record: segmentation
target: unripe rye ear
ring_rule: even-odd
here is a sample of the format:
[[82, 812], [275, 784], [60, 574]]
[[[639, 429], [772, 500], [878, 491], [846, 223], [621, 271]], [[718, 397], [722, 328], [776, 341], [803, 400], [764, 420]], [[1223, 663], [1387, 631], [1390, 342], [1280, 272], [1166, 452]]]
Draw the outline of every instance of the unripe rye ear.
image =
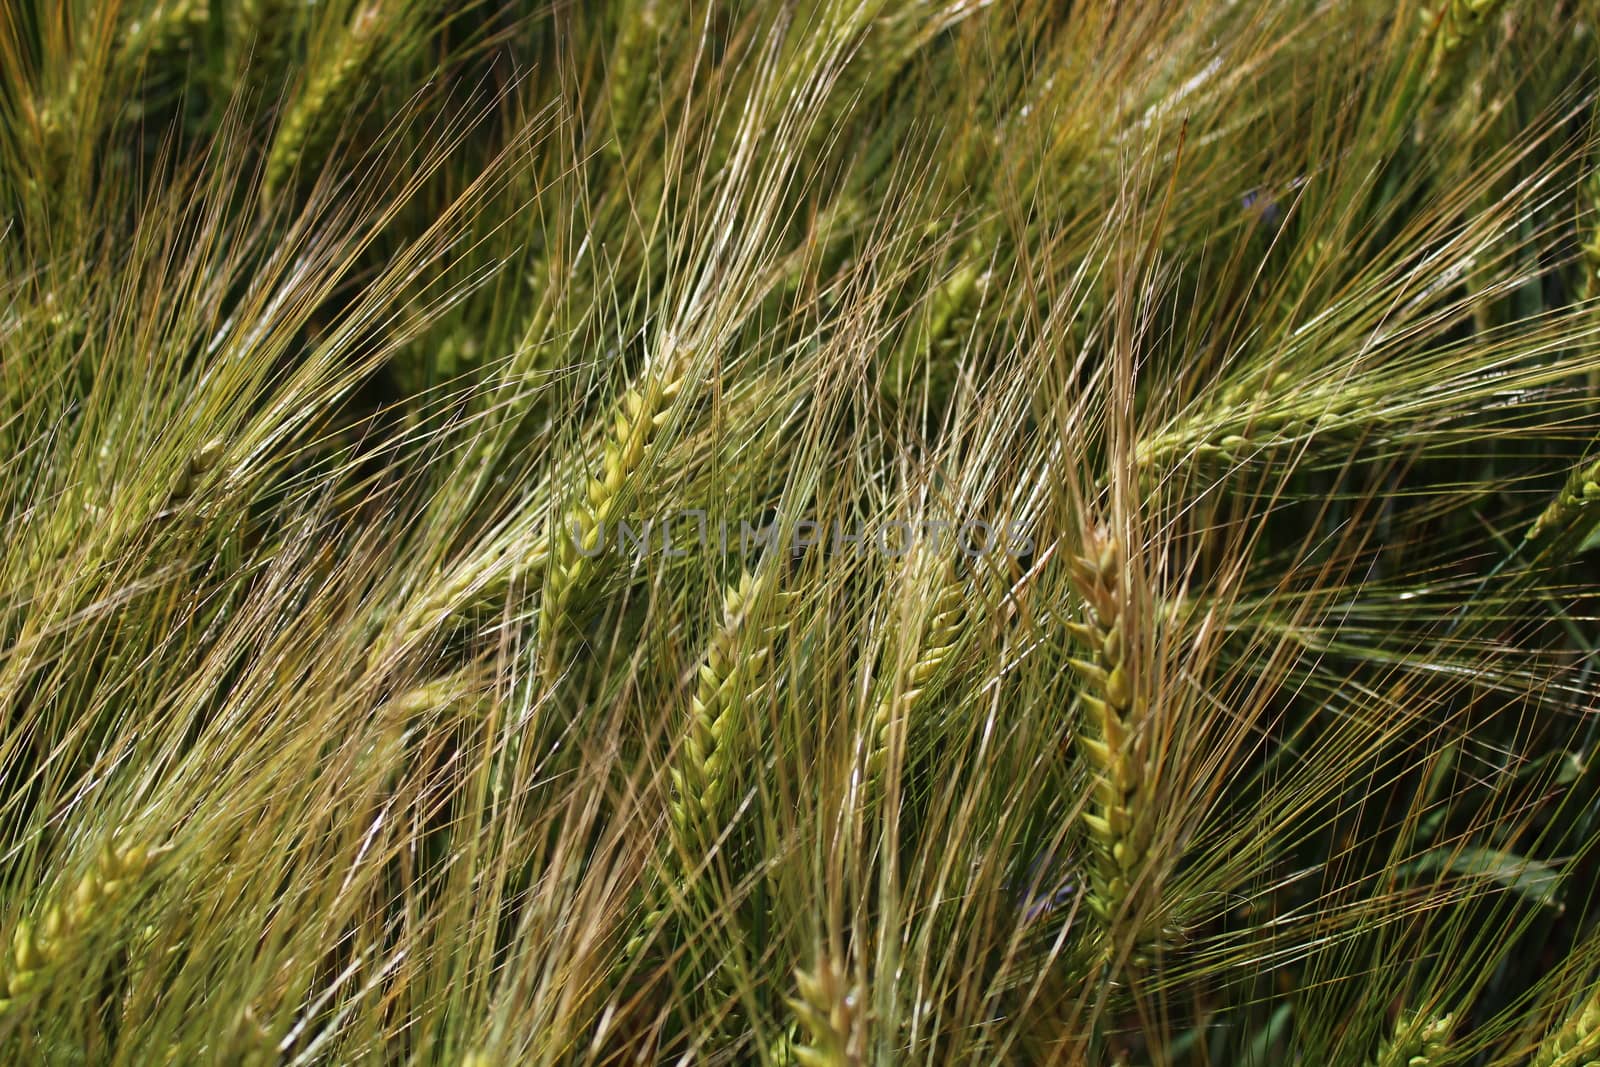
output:
[[[744, 754], [739, 747], [742, 714], [762, 703], [773, 684], [769, 673], [773, 653], [794, 600], [793, 594], [772, 589], [770, 605], [760, 603], [772, 588], [773, 576], [747, 571], [725, 591], [720, 622], [697, 666], [688, 726], [669, 772], [672, 790], [668, 811], [670, 838], [659, 852], [658, 867], [667, 877], [678, 878], [684, 873], [676, 862], [680, 853], [695, 855], [721, 834], [732, 767]], [[653, 883], [646, 896], [646, 912], [624, 948], [624, 960], [639, 959], [654, 931], [670, 918], [670, 901], [663, 885]]]
[[560, 672], [564, 656], [564, 640], [577, 600], [595, 579], [606, 550], [604, 539], [613, 526], [654, 441], [666, 424], [686, 382], [689, 354], [677, 349], [660, 371], [646, 371], [642, 382], [627, 391], [614, 411], [610, 433], [603, 440], [601, 469], [568, 506], [556, 531], [546, 572], [538, 628], [541, 661], [546, 680], [553, 680]]
[[857, 1067], [865, 1062], [865, 1022], [862, 991], [859, 986], [847, 984], [847, 977], [825, 956], [820, 956], [814, 971], [795, 970], [795, 978], [799, 996], [788, 999], [790, 1008], [809, 1035], [808, 1043], [794, 1045], [791, 1050], [795, 1062], [804, 1067]]
[[39, 987], [49, 967], [60, 961], [71, 940], [86, 929], [99, 911], [127, 891], [133, 881], [146, 871], [154, 854], [143, 845], [116, 846], [109, 837], [104, 844], [94, 866], [67, 892], [60, 894], [45, 906], [41, 921], [23, 920], [14, 928], [9, 958], [0, 965], [0, 1013], [4, 1013], [18, 999]]
[[1071, 561], [1075, 584], [1084, 599], [1081, 621], [1068, 623], [1068, 630], [1086, 650], [1087, 656], [1070, 661], [1084, 685], [1079, 697], [1083, 713], [1076, 742], [1090, 781], [1090, 801], [1082, 817], [1090, 853], [1088, 906], [1109, 931], [1123, 914], [1152, 833], [1143, 801], [1147, 785], [1137, 732], [1145, 716], [1147, 681], [1129, 659], [1129, 630], [1135, 625], [1125, 587], [1123, 550], [1116, 538], [1097, 532], [1086, 540], [1084, 553]]
[[1484, 26], [1497, 12], [1505, 0], [1442, 0], [1434, 8], [1422, 10], [1422, 18], [1425, 26], [1430, 28], [1431, 40], [1427, 74], [1428, 80], [1432, 81], [1445, 72], [1447, 65], [1478, 36]]
[[1545, 1038], [1531, 1062], [1530, 1067], [1584, 1067], [1600, 1056], [1600, 988], [1588, 996], [1578, 1010], [1568, 1017], [1559, 1029]]
[[1408, 1012], [1401, 1016], [1390, 1039], [1384, 1042], [1374, 1062], [1374, 1067], [1433, 1067], [1444, 1064], [1449, 1053], [1450, 1038], [1455, 1020], [1453, 1013], [1424, 1018]]
[[868, 732], [864, 779], [870, 796], [883, 776], [889, 753], [891, 728], [897, 721], [910, 723], [927, 697], [936, 690], [954, 664], [964, 632], [965, 612], [965, 588], [951, 563], [946, 561], [939, 565], [934, 579], [935, 585], [922, 628], [917, 640], [914, 658], [901, 677], [892, 678], [887, 689], [874, 706]]

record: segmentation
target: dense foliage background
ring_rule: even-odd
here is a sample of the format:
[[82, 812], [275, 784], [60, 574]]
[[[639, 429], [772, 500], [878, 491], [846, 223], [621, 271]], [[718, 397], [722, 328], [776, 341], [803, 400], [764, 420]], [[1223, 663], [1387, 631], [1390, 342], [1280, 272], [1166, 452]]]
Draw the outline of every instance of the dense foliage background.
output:
[[1600, 164], [1595, 135], [1599, 8], [1591, 2], [884, 0], [478, 0], [6, 0], [0, 22], [0, 1060], [21, 1063], [752, 1064], [1561, 1065], [1600, 1063], [1594, 548], [1600, 547]]

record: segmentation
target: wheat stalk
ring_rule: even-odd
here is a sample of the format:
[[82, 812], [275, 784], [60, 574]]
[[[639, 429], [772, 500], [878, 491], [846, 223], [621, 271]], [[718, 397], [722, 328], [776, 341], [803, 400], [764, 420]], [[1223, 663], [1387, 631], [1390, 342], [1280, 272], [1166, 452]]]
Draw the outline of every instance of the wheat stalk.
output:
[[[759, 579], [748, 570], [727, 590], [723, 605], [721, 627], [710, 643], [697, 670], [696, 689], [691, 701], [689, 729], [682, 748], [683, 759], [671, 770], [674, 798], [671, 818], [682, 841], [719, 817], [725, 798], [728, 768], [737, 729], [737, 715], [747, 704], [759, 701], [765, 682], [750, 688], [752, 681], [761, 678], [772, 656], [777, 626], [756, 627], [757, 641], [749, 642], [747, 619], [757, 607], [769, 579]], [[771, 612], [780, 618], [787, 609], [790, 598], [776, 593]]]
[[656, 72], [654, 62], [658, 54], [659, 41], [665, 27], [657, 0], [644, 0], [638, 3], [622, 3], [617, 5], [621, 22], [609, 54], [609, 68], [606, 85], [613, 135], [607, 146], [614, 154], [621, 155], [624, 145], [634, 144], [649, 110], [660, 100], [655, 85]]
[[1586, 184], [1587, 208], [1596, 218], [1588, 226], [1588, 237], [1581, 249], [1581, 263], [1583, 275], [1581, 290], [1583, 299], [1592, 300], [1600, 296], [1600, 167], [1592, 170]]
[[449, 569], [418, 596], [404, 603], [392, 628], [393, 638], [374, 646], [370, 660], [376, 665], [393, 650], [411, 648], [449, 626], [452, 621], [476, 611], [491, 608], [519, 583], [541, 577], [550, 552], [550, 540], [518, 525]]
[[125, 892], [130, 882], [144, 873], [152, 858], [151, 850], [139, 845], [116, 847], [108, 837], [91, 869], [83, 875], [70, 893], [48, 903], [39, 922], [21, 921], [13, 931], [10, 957], [0, 972], [0, 1012], [4, 1012], [19, 998], [37, 988], [45, 970], [60, 959], [67, 944], [86, 927], [100, 908]]
[[166, 0], [155, 4], [142, 14], [130, 21], [124, 29], [119, 50], [120, 61], [128, 67], [169, 53], [183, 46], [208, 21], [209, 7], [203, 0]]
[[988, 7], [993, 0], [959, 0], [946, 4], [917, 1], [900, 7], [867, 4], [842, 6], [842, 20], [828, 30], [834, 40], [848, 47], [847, 59], [813, 126], [815, 137], [834, 136], [853, 111], [877, 104], [910, 62], [944, 31]]
[[227, 17], [223, 25], [226, 33], [222, 74], [230, 80], [225, 90], [231, 92], [238, 81], [246, 76], [248, 69], [278, 71], [289, 58], [288, 39], [290, 35], [289, 25], [305, 16], [293, 10], [287, 0], [237, 0], [227, 7]]
[[470, 716], [482, 703], [486, 695], [483, 685], [476, 680], [476, 671], [469, 667], [406, 688], [382, 704], [382, 713], [402, 721], [433, 712], [458, 708], [463, 717]]
[[268, 1067], [279, 1062], [280, 1056], [276, 1039], [270, 1028], [259, 1019], [251, 1006], [246, 1005], [236, 1017], [229, 1040], [226, 1045], [226, 1055], [229, 1061], [245, 1067]]
[[913, 383], [927, 376], [930, 405], [941, 408], [953, 382], [952, 373], [960, 364], [961, 349], [972, 328], [991, 282], [991, 275], [981, 243], [974, 237], [954, 270], [937, 285], [922, 307], [914, 327], [908, 330], [893, 354], [886, 383], [899, 395], [908, 392]]
[[[1134, 459], [1145, 482], [1152, 483], [1177, 464], [1189, 462], [1226, 468], [1291, 447], [1349, 437], [1385, 420], [1381, 408], [1374, 408], [1363, 394], [1341, 383], [1308, 387], [1283, 398], [1274, 398], [1255, 382], [1239, 384], [1220, 394], [1218, 406], [1139, 441]], [[1289, 377], [1280, 373], [1271, 382], [1282, 383]]]
[[[92, 38], [82, 34], [58, 90], [43, 101], [30, 101], [45, 145], [58, 152], [65, 140], [78, 134], [87, 117], [82, 106], [84, 93], [91, 88], [101, 90], [105, 98], [118, 100], [134, 86], [140, 66], [185, 46], [205, 24], [209, 9], [204, 0], [161, 0], [113, 31], [108, 52], [102, 52]], [[104, 63], [97, 78], [91, 64]], [[103, 117], [113, 118], [114, 112], [100, 112]]]

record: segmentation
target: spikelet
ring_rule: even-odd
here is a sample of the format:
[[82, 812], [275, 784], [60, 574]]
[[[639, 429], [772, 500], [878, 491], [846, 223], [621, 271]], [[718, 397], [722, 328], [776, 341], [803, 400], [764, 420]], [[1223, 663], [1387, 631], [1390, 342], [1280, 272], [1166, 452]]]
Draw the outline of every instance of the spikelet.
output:
[[1431, 81], [1439, 76], [1446, 63], [1477, 37], [1483, 27], [1494, 15], [1504, 0], [1442, 0], [1437, 6], [1421, 12], [1423, 22], [1432, 35], [1427, 77]]
[[481, 687], [474, 684], [470, 669], [441, 676], [408, 688], [398, 693], [383, 705], [383, 714], [402, 720], [454, 708], [459, 710], [463, 717], [470, 715], [475, 708], [479, 707], [484, 695]]
[[314, 158], [326, 148], [331, 116], [354, 86], [367, 72], [366, 68], [378, 53], [388, 30], [388, 11], [383, 0], [367, 0], [355, 12], [332, 54], [313, 68], [277, 129], [269, 152], [265, 170], [263, 193], [269, 200], [296, 166]]
[[224, 61], [220, 69], [227, 81], [221, 88], [224, 93], [234, 91], [235, 85], [249, 73], [276, 72], [288, 61], [289, 24], [304, 15], [296, 12], [289, 0], [237, 0], [226, 7], [227, 16], [223, 24], [226, 35]]
[[15, 1000], [38, 986], [43, 970], [59, 960], [63, 947], [91, 921], [96, 909], [113, 900], [128, 888], [130, 882], [145, 871], [152, 857], [149, 849], [136, 845], [117, 847], [108, 837], [93, 867], [79, 881], [70, 894], [49, 903], [40, 922], [24, 920], [14, 929], [9, 957], [0, 971], [0, 1013], [10, 1007]]
[[1069, 630], [1090, 651], [1089, 659], [1071, 661], [1084, 684], [1080, 699], [1083, 715], [1077, 741], [1092, 784], [1091, 801], [1083, 816], [1090, 852], [1088, 906], [1108, 927], [1127, 899], [1150, 836], [1149, 822], [1141, 808], [1141, 794], [1145, 788], [1143, 762], [1133, 741], [1144, 711], [1144, 680], [1126, 657], [1132, 625], [1123, 583], [1123, 558], [1120, 544], [1112, 537], [1097, 533], [1090, 537], [1085, 555], [1073, 561], [1073, 570], [1086, 602], [1082, 623], [1068, 623]]
[[1383, 1043], [1374, 1062], [1374, 1067], [1437, 1067], [1444, 1063], [1449, 1050], [1449, 1038], [1454, 1022], [1453, 1014], [1427, 1018], [1407, 1013], [1398, 1022], [1391, 1038]]
[[585, 491], [569, 506], [556, 533], [546, 570], [539, 620], [539, 648], [546, 678], [554, 678], [562, 664], [564, 629], [580, 595], [595, 577], [596, 564], [606, 551], [605, 539], [652, 444], [670, 417], [673, 403], [679, 397], [686, 380], [688, 356], [677, 350], [662, 371], [646, 372], [642, 383], [628, 390], [614, 412], [611, 431], [603, 442], [601, 472], [589, 479]]
[[30, 98], [23, 101], [39, 130], [40, 140], [50, 157], [51, 166], [59, 167], [74, 133], [84, 121], [82, 110], [85, 81], [92, 75], [87, 60], [81, 53], [74, 57], [59, 81], [53, 85], [39, 90]]
[[184, 467], [180, 472], [168, 497], [168, 510], [175, 508], [192, 498], [202, 483], [202, 479], [214, 469], [224, 456], [227, 447], [220, 439], [214, 438], [203, 444], [192, 453]]
[[[270, 1028], [258, 1018], [252, 1006], [246, 1005], [236, 1016], [231, 1032], [223, 1043], [222, 1056], [226, 1062], [244, 1067], [270, 1067], [280, 1061], [280, 1056], [276, 1040]], [[184, 1061], [179, 1054], [171, 1054], [168, 1061], [176, 1064]]]
[[1559, 1030], [1549, 1035], [1541, 1045], [1530, 1063], [1530, 1067], [1593, 1067], [1600, 1062], [1600, 989], [1587, 997], [1579, 1009], [1568, 1018]]
[[881, 778], [887, 762], [893, 724], [910, 720], [924, 700], [942, 680], [947, 670], [955, 661], [955, 652], [963, 634], [964, 606], [964, 587], [956, 573], [952, 561], [946, 560], [941, 564], [932, 601], [918, 640], [916, 655], [903, 677], [896, 680], [875, 704], [869, 728], [863, 779], [870, 789]]
[[865, 1062], [866, 1029], [862, 991], [858, 985], [847, 985], [847, 980], [826, 955], [820, 953], [815, 970], [810, 973], [797, 969], [795, 976], [798, 995], [787, 1002], [800, 1024], [809, 1032], [809, 1044], [795, 1044], [792, 1050], [793, 1060], [802, 1067], [858, 1067]]
[[901, 72], [943, 31], [982, 10], [990, 0], [958, 0], [947, 4], [918, 1], [901, 6], [864, 4], [841, 6], [842, 20], [826, 32], [849, 49], [848, 59], [828, 94], [812, 128], [814, 137], [824, 139], [836, 136], [842, 124], [863, 111], [880, 105], [884, 94], [890, 91]]

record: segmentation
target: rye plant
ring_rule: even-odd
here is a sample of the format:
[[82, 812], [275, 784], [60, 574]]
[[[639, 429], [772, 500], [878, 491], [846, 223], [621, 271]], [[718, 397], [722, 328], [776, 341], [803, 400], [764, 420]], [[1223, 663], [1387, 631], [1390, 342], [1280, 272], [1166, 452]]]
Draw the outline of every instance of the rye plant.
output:
[[0, 1063], [1034, 1065], [1155, 1067], [1571, 1067], [1600, 1061], [1595, 550], [1600, 549], [1599, 4], [1437, 0], [1154, 4], [976, 0], [541, 2], [10, 0], [0, 22]]

